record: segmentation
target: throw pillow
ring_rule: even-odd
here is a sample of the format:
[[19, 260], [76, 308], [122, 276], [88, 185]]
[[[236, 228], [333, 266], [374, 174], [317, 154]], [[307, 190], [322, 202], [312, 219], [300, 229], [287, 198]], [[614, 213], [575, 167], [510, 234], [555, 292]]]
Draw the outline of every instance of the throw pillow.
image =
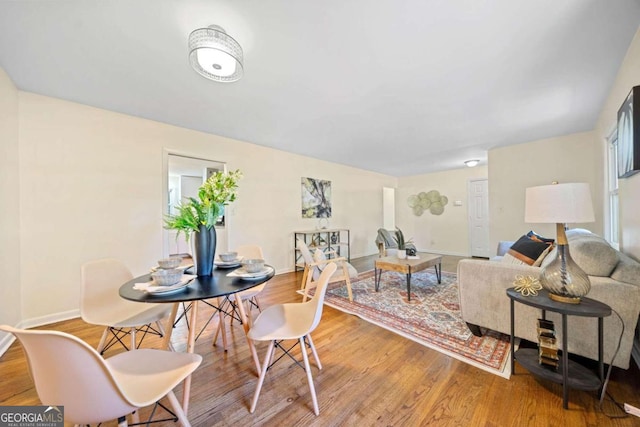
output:
[[552, 245], [544, 242], [532, 239], [525, 235], [513, 244], [503, 259], [503, 262], [514, 264], [519, 263], [534, 266], [539, 266], [544, 258], [551, 249]]
[[530, 239], [535, 240], [549, 244], [552, 244], [556, 241], [552, 238], [547, 238], [543, 237], [531, 230], [527, 233], [527, 237], [532, 238]]

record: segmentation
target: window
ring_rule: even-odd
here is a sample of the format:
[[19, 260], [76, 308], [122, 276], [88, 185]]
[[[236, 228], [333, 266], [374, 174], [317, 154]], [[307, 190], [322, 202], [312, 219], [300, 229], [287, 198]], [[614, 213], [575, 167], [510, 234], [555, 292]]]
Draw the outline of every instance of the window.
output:
[[619, 248], [619, 211], [618, 182], [617, 139], [617, 131], [615, 128], [608, 140], [608, 166], [607, 170], [608, 206], [608, 212], [607, 237], [609, 241], [614, 247]]

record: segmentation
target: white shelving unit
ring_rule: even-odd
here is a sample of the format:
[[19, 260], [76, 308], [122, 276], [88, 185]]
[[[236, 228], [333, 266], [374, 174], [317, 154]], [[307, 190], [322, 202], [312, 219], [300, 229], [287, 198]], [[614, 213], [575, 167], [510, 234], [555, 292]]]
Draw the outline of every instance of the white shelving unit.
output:
[[328, 257], [336, 256], [346, 258], [350, 263], [350, 229], [325, 229], [302, 231], [294, 231], [294, 257], [295, 271], [304, 269], [305, 263], [303, 258], [296, 246], [296, 241], [299, 238], [307, 244], [312, 253], [317, 249], [324, 251]]

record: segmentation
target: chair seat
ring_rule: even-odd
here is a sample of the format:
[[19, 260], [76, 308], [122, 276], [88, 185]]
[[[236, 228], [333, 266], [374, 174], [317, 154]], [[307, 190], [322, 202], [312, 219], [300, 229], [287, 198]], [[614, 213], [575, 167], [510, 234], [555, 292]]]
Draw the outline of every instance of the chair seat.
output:
[[263, 283], [263, 284], [257, 286], [237, 293], [233, 296], [236, 298], [240, 298], [241, 300], [245, 300], [250, 299], [256, 296], [262, 292], [265, 287], [267, 283]]
[[116, 327], [134, 327], [158, 321], [166, 317], [170, 314], [171, 308], [171, 304], [145, 304], [130, 302], [125, 303], [117, 306], [105, 307], [104, 316], [99, 312], [93, 312], [90, 317], [87, 316], [92, 324]]
[[164, 395], [175, 387], [191, 372], [201, 363], [202, 357], [198, 354], [170, 352], [151, 349], [138, 349], [138, 350], [121, 353], [105, 360], [124, 395], [128, 398], [133, 405], [140, 407], [148, 406], [156, 401], [159, 395]]
[[249, 338], [258, 341], [264, 341], [288, 339], [296, 339], [308, 332], [309, 326], [313, 321], [315, 313], [304, 306], [308, 303], [289, 303], [271, 306], [262, 311], [255, 320], [248, 334]]

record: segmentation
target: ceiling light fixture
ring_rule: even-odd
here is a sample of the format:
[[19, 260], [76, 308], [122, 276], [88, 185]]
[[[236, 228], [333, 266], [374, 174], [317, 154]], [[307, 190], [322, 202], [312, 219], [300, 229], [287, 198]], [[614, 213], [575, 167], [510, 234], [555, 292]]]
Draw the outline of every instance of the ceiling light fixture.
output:
[[480, 160], [475, 159], [473, 160], [468, 160], [463, 163], [468, 167], [474, 167], [479, 164]]
[[227, 34], [222, 27], [215, 25], [211, 25], [208, 27], [195, 30], [189, 35], [189, 55], [191, 66], [201, 75], [209, 79], [220, 82], [233, 82], [239, 80], [243, 74], [243, 54], [242, 49], [238, 42]]

